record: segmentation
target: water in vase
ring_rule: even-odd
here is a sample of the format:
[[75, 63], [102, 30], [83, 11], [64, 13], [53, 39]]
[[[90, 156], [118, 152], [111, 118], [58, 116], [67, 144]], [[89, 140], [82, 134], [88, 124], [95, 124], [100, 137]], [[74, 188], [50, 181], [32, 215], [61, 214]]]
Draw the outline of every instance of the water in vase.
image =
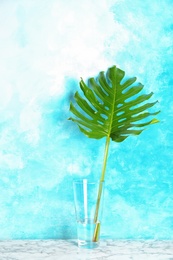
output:
[[83, 220], [85, 221], [78, 221], [77, 224], [78, 239], [78, 243], [79, 247], [88, 248], [94, 248], [98, 247], [99, 244], [99, 240], [96, 242], [93, 241], [94, 232], [96, 227], [96, 225], [100, 224], [99, 222], [95, 223], [93, 222], [95, 221], [88, 219]]

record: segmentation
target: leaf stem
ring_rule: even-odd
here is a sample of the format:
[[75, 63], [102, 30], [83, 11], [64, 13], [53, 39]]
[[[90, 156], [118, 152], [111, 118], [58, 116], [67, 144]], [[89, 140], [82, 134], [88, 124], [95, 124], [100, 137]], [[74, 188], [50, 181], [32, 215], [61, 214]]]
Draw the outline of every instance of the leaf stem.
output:
[[99, 210], [101, 198], [102, 194], [103, 184], [105, 177], [106, 167], [107, 163], [108, 155], [110, 140], [110, 136], [107, 136], [105, 147], [104, 158], [103, 164], [102, 171], [100, 179], [99, 189], [98, 194], [95, 213], [94, 219], [94, 223], [96, 223], [96, 225], [93, 236], [93, 242], [97, 242], [99, 237], [100, 225], [100, 223], [97, 223]]
[[100, 181], [103, 182], [105, 178], [105, 174], [107, 162], [109, 148], [110, 142], [110, 136], [107, 136], [105, 147], [104, 158], [102, 170]]

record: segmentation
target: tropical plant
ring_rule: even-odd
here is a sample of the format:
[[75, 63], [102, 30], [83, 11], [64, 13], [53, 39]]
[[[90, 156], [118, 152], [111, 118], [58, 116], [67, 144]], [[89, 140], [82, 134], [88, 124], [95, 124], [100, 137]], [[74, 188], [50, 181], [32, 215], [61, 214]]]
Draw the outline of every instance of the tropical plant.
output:
[[[154, 106], [158, 101], [149, 103], [147, 102], [154, 93], [146, 94], [141, 93], [144, 86], [140, 83], [136, 83], [137, 78], [136, 77], [125, 79], [125, 72], [115, 66], [108, 68], [107, 73], [103, 71], [100, 72], [97, 78], [88, 78], [88, 85], [84, 83], [83, 79], [80, 80], [80, 87], [83, 93], [82, 97], [77, 90], [74, 96], [76, 107], [71, 101], [70, 106], [70, 110], [74, 116], [69, 118], [69, 119], [76, 123], [83, 134], [90, 138], [100, 139], [104, 137], [106, 138], [104, 157], [102, 170], [100, 178], [101, 183], [105, 180], [105, 176], [110, 140], [117, 142], [121, 142], [131, 135], [138, 135], [149, 125], [159, 122], [160, 121], [152, 117], [156, 115], [161, 111], [150, 112], [150, 108]], [[100, 185], [95, 213], [95, 221], [97, 222], [100, 201], [102, 194], [102, 185]], [[97, 241], [98, 234], [100, 227], [97, 225], [93, 237], [93, 241]]]

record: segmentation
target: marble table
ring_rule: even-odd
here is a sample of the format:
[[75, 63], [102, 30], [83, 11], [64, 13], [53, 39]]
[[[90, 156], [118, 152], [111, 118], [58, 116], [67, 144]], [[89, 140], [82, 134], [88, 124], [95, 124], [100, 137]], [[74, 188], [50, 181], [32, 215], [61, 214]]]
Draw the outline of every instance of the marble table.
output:
[[113, 240], [105, 240], [101, 241], [100, 247], [96, 249], [80, 249], [78, 248], [75, 240], [12, 240], [8, 241], [0, 240], [0, 260], [45, 260], [43, 259], [52, 260], [90, 260], [88, 259], [97, 260], [124, 260], [128, 259], [143, 260], [148, 260], [153, 259], [161, 260], [166, 259], [173, 260], [173, 241], [164, 241], [140, 240], [136, 241], [128, 240], [123, 240], [119, 241]]

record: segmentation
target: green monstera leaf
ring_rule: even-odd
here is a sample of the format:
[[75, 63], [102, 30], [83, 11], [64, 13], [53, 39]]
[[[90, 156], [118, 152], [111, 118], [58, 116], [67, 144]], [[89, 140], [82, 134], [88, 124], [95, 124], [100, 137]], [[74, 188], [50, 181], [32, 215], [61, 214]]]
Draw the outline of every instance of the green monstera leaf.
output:
[[74, 105], [71, 101], [70, 110], [74, 116], [68, 118], [76, 123], [81, 131], [88, 137], [98, 139], [106, 137], [105, 151], [104, 156], [102, 171], [100, 179], [100, 185], [98, 194], [94, 220], [96, 224], [96, 227], [93, 236], [93, 241], [97, 241], [98, 239], [100, 227], [100, 223], [98, 223], [98, 216], [100, 201], [102, 194], [102, 182], [104, 181], [109, 148], [110, 140], [117, 142], [121, 142], [131, 135], [138, 135], [149, 125], [159, 122], [154, 116], [158, 114], [160, 111], [150, 112], [151, 108], [158, 102], [147, 102], [152, 97], [153, 93], [143, 95], [142, 90], [144, 86], [140, 83], [136, 83], [136, 77], [125, 79], [125, 72], [115, 66], [110, 67], [106, 73], [102, 71], [98, 75], [97, 79], [93, 78], [89, 78], [87, 86], [81, 78], [80, 87], [83, 93], [82, 97], [77, 91], [74, 96], [76, 104]]
[[84, 98], [77, 91], [74, 97], [78, 107], [74, 106], [72, 102], [70, 105], [70, 110], [75, 117], [69, 118], [76, 123], [84, 134], [90, 138], [99, 139], [105, 137], [110, 137], [113, 141], [120, 142], [124, 141], [129, 135], [139, 135], [148, 125], [159, 122], [154, 118], [146, 121], [145, 119], [153, 116], [159, 113], [159, 111], [155, 112], [149, 112], [148, 110], [158, 102], [145, 103], [152, 97], [153, 93], [147, 94], [140, 94], [144, 86], [140, 83], [136, 83], [136, 77], [131, 78], [123, 81], [126, 72], [114, 66], [109, 68], [106, 74], [103, 71], [99, 73], [97, 79], [89, 78], [87, 86], [81, 78], [80, 87], [83, 93]]

